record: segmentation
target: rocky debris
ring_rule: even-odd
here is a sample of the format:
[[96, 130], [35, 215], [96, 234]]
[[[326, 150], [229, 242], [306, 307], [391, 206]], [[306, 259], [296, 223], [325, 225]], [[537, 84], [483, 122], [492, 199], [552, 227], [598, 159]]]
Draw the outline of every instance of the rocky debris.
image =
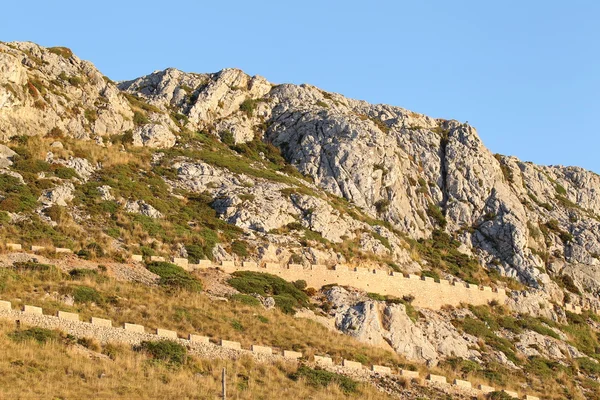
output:
[[72, 182], [67, 182], [62, 184], [51, 189], [45, 190], [42, 194], [38, 200], [45, 208], [55, 205], [66, 207], [68, 204], [74, 197], [73, 193], [75, 188]]
[[143, 146], [162, 149], [163, 148], [170, 148], [174, 146], [176, 142], [176, 137], [170, 130], [170, 129], [162, 125], [152, 124], [146, 124], [136, 128], [133, 132], [133, 146]]
[[154, 207], [142, 200], [132, 201], [128, 200], [125, 204], [125, 212], [140, 214], [148, 217], [157, 219], [163, 217], [162, 213], [155, 209]]
[[515, 340], [515, 346], [521, 353], [528, 357], [536, 356], [552, 360], [560, 360], [585, 357], [587, 356], [572, 346], [557, 339], [531, 331], [526, 331], [516, 337]]
[[[48, 162], [62, 165], [69, 168], [72, 168], [77, 174], [80, 177], [87, 182], [97, 169], [97, 168], [93, 166], [91, 162], [84, 158], [74, 157], [70, 157], [67, 159], [54, 158], [54, 154], [50, 151], [47, 155], [46, 160]], [[60, 143], [59, 141], [54, 143]]]
[[0, 145], [0, 168], [6, 168], [10, 167], [13, 163], [11, 159], [16, 155], [18, 154], [6, 146], [1, 144]]
[[111, 201], [115, 200], [115, 198], [111, 193], [112, 188], [108, 185], [105, 185], [98, 187], [98, 191], [100, 194], [102, 200], [105, 201]]

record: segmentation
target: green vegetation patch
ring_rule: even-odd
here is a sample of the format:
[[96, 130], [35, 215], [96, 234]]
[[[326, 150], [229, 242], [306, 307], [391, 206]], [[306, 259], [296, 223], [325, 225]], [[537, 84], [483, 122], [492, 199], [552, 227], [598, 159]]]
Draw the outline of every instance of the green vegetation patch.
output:
[[62, 339], [61, 333], [57, 331], [38, 327], [34, 327], [24, 330], [17, 330], [8, 334], [9, 338], [18, 343], [28, 341], [34, 341], [40, 344], [46, 343], [50, 341], [57, 341]]
[[134, 348], [137, 351], [145, 353], [157, 361], [166, 363], [170, 365], [182, 365], [186, 362], [187, 354], [186, 348], [182, 344], [167, 340], [162, 340], [160, 341], [144, 341], [138, 346]]
[[174, 264], [166, 262], [153, 262], [147, 265], [147, 269], [160, 277], [159, 284], [167, 287], [181, 289], [193, 292], [200, 292], [202, 289], [202, 283], [182, 268]]
[[277, 307], [286, 313], [294, 313], [300, 307], [308, 306], [308, 296], [291, 283], [277, 276], [265, 273], [246, 271], [237, 271], [229, 281], [230, 285], [242, 293], [247, 294], [258, 294], [262, 296], [272, 296], [275, 301]]
[[339, 374], [327, 371], [319, 368], [315, 369], [310, 368], [307, 366], [300, 366], [296, 372], [290, 375], [290, 379], [297, 380], [301, 378], [305, 379], [308, 384], [314, 387], [326, 387], [332, 384], [336, 384], [347, 394], [353, 394], [358, 392], [359, 383], [356, 381], [344, 375]]

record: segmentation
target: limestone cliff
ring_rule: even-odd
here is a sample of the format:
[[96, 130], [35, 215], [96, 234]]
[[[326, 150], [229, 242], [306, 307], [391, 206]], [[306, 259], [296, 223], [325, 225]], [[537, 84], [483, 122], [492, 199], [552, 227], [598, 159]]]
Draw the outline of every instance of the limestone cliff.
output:
[[[172, 68], [117, 85], [63, 47], [47, 49], [31, 43], [4, 43], [0, 45], [0, 138], [4, 141], [25, 135], [92, 139], [101, 147], [111, 146], [110, 139], [121, 134], [132, 151], [141, 146], [170, 150], [152, 154], [152, 166], [170, 170], [162, 176], [172, 197], [184, 193], [207, 194], [220, 219], [241, 229], [259, 259], [304, 262], [355, 262], [353, 254], [372, 255], [360, 258], [361, 263], [397, 266], [405, 272], [436, 269], [435, 259], [420, 256], [411, 244], [447, 233], [461, 254], [476, 258], [488, 273], [517, 278], [535, 291], [544, 302], [570, 302], [597, 306], [600, 289], [600, 220], [599, 175], [576, 167], [540, 166], [491, 153], [483, 144], [474, 128], [459, 121], [436, 119], [394, 106], [369, 104], [306, 85], [276, 85], [259, 76], [251, 77], [234, 68], [208, 74], [185, 73]], [[141, 199], [122, 195], [114, 200], [119, 208], [137, 214]], [[233, 256], [226, 243], [218, 240], [211, 257], [228, 258]], [[207, 149], [212, 155], [190, 156], [188, 149]], [[164, 208], [143, 215], [157, 220], [166, 213]], [[74, 186], [99, 173], [101, 162]], [[5, 173], [20, 173], [4, 162]], [[217, 160], [214, 154], [226, 154], [228, 158]], [[312, 231], [318, 240], [306, 241]], [[194, 139], [193, 132], [201, 132], [202, 139]], [[112, 243], [118, 250], [127, 243]], [[104, 190], [111, 196], [109, 184]]]

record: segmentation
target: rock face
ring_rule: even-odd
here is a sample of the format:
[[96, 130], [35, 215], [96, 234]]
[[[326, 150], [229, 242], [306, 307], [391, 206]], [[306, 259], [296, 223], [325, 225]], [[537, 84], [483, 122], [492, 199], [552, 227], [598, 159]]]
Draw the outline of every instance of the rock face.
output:
[[476, 340], [463, 337], [453, 326], [438, 315], [429, 315], [425, 321], [420, 320], [414, 321], [407, 315], [405, 305], [401, 304], [387, 304], [383, 302], [371, 300], [366, 298], [358, 292], [350, 292], [343, 288], [335, 286], [326, 292], [327, 300], [331, 303], [336, 326], [341, 331], [356, 338], [361, 341], [376, 346], [391, 349], [409, 359], [424, 362], [431, 366], [436, 365], [443, 358], [453, 356], [467, 359], [479, 357], [479, 352], [470, 349], [476, 344]]
[[153, 148], [170, 148], [174, 146], [176, 142], [176, 136], [167, 128], [161, 125], [151, 124], [146, 124], [135, 129], [133, 133], [133, 142], [134, 146], [145, 146]]
[[[482, 143], [473, 126], [453, 120], [434, 119], [399, 107], [357, 101], [307, 85], [273, 85], [260, 76], [251, 77], [236, 68], [208, 74], [185, 73], [172, 68], [115, 85], [86, 61], [82, 61], [65, 48], [44, 48], [32, 43], [0, 43], [0, 140], [5, 140], [17, 134], [92, 139], [100, 146], [109, 146], [117, 135], [123, 143], [144, 147], [158, 157], [167, 154], [155, 151], [175, 148], [181, 155], [170, 160], [177, 176], [168, 178], [170, 187], [213, 196], [213, 206], [222, 219], [241, 228], [257, 241], [257, 249], [268, 249], [265, 240], [277, 244], [279, 255], [298, 254], [305, 263], [330, 252], [329, 264], [345, 260], [339, 250], [308, 249], [302, 243], [302, 232], [312, 232], [338, 248], [350, 240], [358, 241], [358, 250], [399, 265], [407, 272], [432, 267], [408, 250], [407, 241], [431, 238], [433, 233], [446, 232], [460, 242], [459, 250], [475, 257], [487, 268], [544, 291], [544, 303], [569, 301], [598, 308], [600, 251], [600, 176], [576, 167], [540, 166], [491, 153]], [[183, 155], [190, 147], [207, 146], [194, 132], [220, 139], [222, 146], [208, 150], [213, 154], [195, 158]], [[97, 164], [86, 165], [81, 154], [63, 159], [84, 180], [92, 179]], [[287, 169], [255, 172], [273, 167], [278, 161], [263, 146], [276, 146], [285, 160]], [[228, 151], [240, 154], [226, 163], [215, 162], [215, 154]], [[574, 283], [568, 297], [559, 285], [565, 275]], [[0, 157], [2, 168], [10, 168], [11, 156]], [[292, 165], [307, 179], [291, 177]], [[304, 249], [288, 249], [292, 242]]]

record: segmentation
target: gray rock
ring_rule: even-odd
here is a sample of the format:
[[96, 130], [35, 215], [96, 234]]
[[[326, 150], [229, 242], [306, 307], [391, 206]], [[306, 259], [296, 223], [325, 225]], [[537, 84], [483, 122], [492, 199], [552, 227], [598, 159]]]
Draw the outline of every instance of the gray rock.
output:
[[155, 148], [170, 148], [174, 146], [176, 142], [176, 136], [166, 127], [162, 125], [152, 124], [146, 124], [136, 128], [133, 132], [133, 142], [134, 146], [143, 146]]

